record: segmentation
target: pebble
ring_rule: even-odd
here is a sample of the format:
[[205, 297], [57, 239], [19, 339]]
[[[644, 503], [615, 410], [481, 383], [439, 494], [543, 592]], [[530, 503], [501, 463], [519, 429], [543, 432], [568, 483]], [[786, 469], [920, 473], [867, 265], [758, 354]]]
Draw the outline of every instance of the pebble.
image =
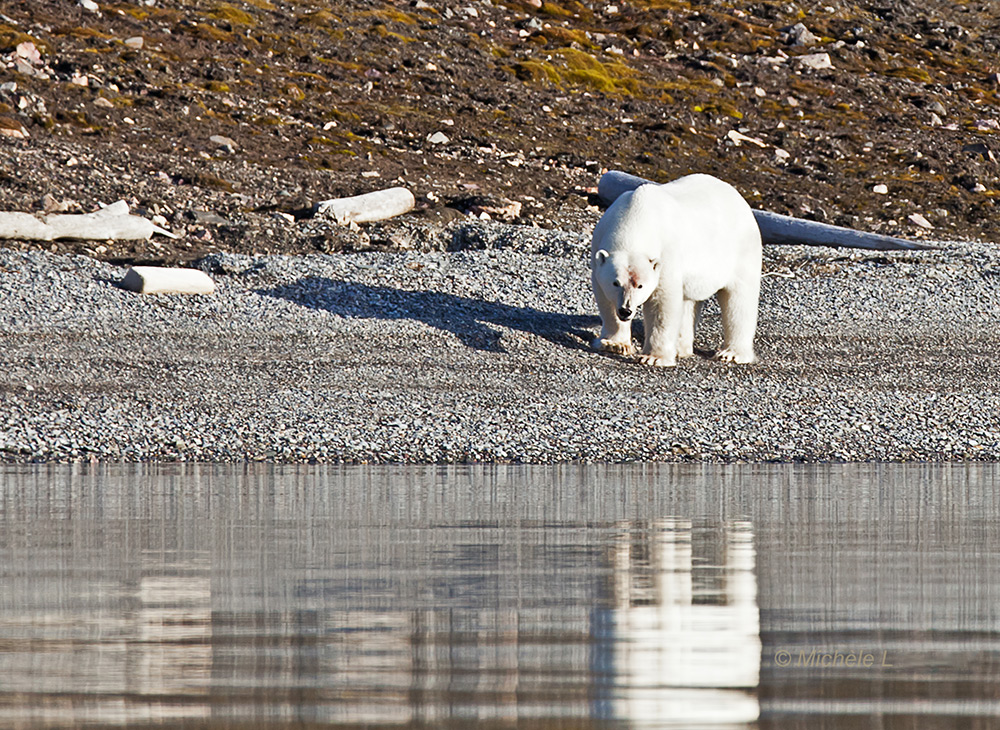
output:
[[[0, 459], [11, 461], [117, 460], [391, 462], [783, 461], [1000, 459], [1000, 433], [997, 429], [1000, 329], [1000, 253], [993, 244], [964, 243], [919, 253], [852, 252], [801, 247], [766, 247], [763, 285], [755, 366], [729, 366], [696, 356], [664, 371], [592, 352], [586, 343], [599, 329], [590, 290], [587, 235], [480, 221], [455, 234], [457, 251], [290, 256], [209, 255], [198, 264], [219, 286], [212, 297], [136, 296], [115, 286], [125, 269], [83, 257], [0, 250], [0, 368], [5, 374], [5, 406], [0, 415]], [[720, 334], [717, 306], [707, 305], [698, 347], [714, 348]]]

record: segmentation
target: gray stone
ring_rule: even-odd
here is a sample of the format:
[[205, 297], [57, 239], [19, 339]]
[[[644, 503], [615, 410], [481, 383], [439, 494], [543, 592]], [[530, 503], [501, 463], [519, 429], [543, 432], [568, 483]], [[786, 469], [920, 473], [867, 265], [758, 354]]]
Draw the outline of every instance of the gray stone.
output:
[[803, 47], [815, 45], [820, 39], [815, 35], [802, 23], [797, 23], [787, 31], [788, 42], [793, 45]]

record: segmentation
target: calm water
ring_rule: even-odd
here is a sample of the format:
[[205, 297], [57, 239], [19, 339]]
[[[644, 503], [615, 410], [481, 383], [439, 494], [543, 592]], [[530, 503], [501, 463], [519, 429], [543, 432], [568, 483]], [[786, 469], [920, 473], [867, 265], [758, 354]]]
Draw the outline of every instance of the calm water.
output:
[[160, 466], [144, 467], [0, 467], [0, 727], [134, 726], [245, 727], [334, 725], [379, 727], [684, 728], [986, 728], [1000, 723], [1000, 467], [988, 466], [323, 468]]

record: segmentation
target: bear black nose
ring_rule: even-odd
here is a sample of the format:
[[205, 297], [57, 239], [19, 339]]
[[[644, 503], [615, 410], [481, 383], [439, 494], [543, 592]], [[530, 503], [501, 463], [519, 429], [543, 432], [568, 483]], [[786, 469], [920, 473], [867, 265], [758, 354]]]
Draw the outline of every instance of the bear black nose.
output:
[[618, 316], [621, 321], [626, 321], [630, 319], [632, 315], [632, 310], [626, 307], [620, 307], [617, 311]]

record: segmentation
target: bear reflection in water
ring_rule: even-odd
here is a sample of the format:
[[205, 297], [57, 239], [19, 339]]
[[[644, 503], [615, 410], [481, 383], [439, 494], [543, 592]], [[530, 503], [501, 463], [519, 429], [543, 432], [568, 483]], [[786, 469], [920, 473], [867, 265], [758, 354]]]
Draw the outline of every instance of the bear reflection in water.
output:
[[753, 535], [749, 522], [727, 521], [718, 536], [718, 530], [692, 530], [691, 521], [663, 518], [640, 530], [633, 522], [625, 525], [610, 549], [612, 566], [611, 607], [596, 609], [592, 615], [594, 642], [594, 675], [601, 681], [593, 714], [604, 719], [628, 720], [634, 727], [701, 726], [741, 728], [759, 719], [759, 703], [755, 692], [759, 683], [761, 646]]

